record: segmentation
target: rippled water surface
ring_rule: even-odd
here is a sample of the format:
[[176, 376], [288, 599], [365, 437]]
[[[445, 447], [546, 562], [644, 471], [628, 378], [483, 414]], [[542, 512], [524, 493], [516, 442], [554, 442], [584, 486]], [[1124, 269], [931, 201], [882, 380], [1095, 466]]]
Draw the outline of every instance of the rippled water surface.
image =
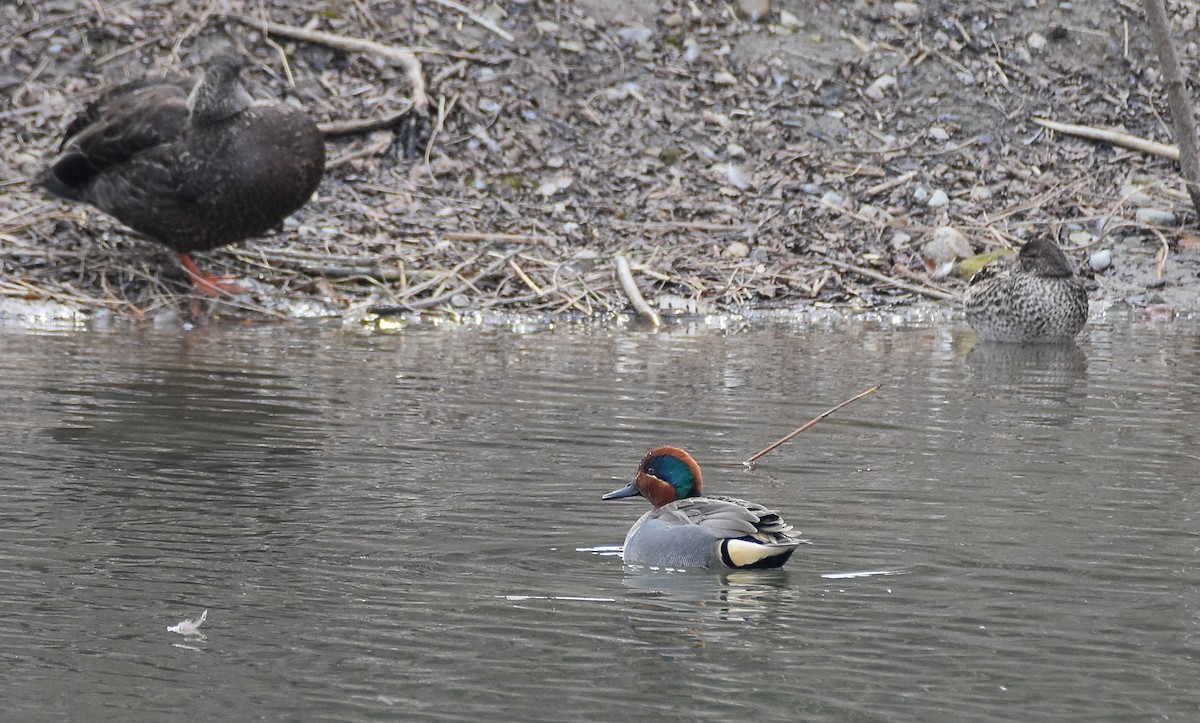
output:
[[[663, 331], [562, 329], [525, 334], [479, 328], [413, 329], [371, 335], [300, 327], [101, 332], [0, 332], [0, 700], [7, 720], [487, 719], [492, 720], [875, 720], [1194, 720], [1200, 717], [1200, 423], [1200, 347], [1196, 324], [1100, 323], [1071, 348], [976, 347], [963, 326], [780, 323], [737, 332], [682, 326]], [[600, 495], [629, 480], [643, 451], [663, 442], [685, 446], [705, 468], [705, 489], [772, 503], [809, 540], [783, 571], [726, 574], [628, 569], [601, 549], [620, 544], [644, 501], [600, 502]], [[739, 461], [823, 410], [876, 382], [885, 386], [765, 458], [753, 473]], [[207, 609], [200, 636], [167, 631]]]

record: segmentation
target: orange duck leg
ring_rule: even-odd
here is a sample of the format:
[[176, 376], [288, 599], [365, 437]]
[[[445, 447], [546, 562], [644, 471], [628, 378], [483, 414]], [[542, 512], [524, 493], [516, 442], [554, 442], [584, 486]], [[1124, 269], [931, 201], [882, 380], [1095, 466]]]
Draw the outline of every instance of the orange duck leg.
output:
[[201, 272], [188, 253], [179, 252], [178, 256], [185, 271], [192, 280], [197, 291], [207, 296], [214, 297], [225, 295], [235, 295], [247, 293], [248, 289], [237, 284], [228, 283], [237, 276], [217, 276]]

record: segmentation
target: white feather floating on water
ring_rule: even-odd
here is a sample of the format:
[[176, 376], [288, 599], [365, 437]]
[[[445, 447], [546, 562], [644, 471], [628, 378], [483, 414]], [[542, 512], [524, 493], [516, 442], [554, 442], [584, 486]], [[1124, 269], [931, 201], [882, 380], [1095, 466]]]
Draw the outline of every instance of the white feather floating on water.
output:
[[194, 636], [205, 637], [199, 631], [200, 626], [204, 623], [207, 617], [208, 611], [204, 610], [199, 617], [192, 619], [186, 619], [178, 623], [167, 628], [168, 631], [187, 636]]

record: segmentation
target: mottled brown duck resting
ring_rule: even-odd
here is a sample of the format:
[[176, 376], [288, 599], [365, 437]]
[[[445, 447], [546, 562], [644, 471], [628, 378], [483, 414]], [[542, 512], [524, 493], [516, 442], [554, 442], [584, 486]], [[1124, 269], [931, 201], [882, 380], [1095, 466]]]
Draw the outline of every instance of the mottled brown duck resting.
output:
[[1057, 342], [1073, 339], [1085, 325], [1088, 314], [1088, 296], [1082, 283], [1075, 275], [1067, 258], [1052, 239], [1038, 237], [1026, 243], [1014, 263], [999, 259], [990, 263], [972, 277], [964, 298], [967, 321], [976, 331], [980, 340], [1025, 343]]
[[198, 82], [178, 77], [145, 79], [122, 85], [95, 102], [68, 126], [60, 153], [34, 181], [58, 197], [91, 204], [176, 252], [202, 292], [213, 294], [222, 286], [196, 270], [189, 252], [208, 250], [263, 234], [299, 208], [312, 196], [323, 174], [325, 158], [324, 141], [314, 122], [301, 110], [285, 103], [254, 103], [239, 77], [244, 61], [231, 55], [217, 54], [208, 61]]

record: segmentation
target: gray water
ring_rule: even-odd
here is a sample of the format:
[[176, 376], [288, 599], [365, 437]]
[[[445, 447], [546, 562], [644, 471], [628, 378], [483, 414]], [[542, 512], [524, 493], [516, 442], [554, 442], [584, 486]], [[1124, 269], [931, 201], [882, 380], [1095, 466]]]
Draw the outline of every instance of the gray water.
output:
[[[374, 334], [290, 326], [179, 331], [0, 332], [0, 718], [7, 720], [614, 720], [653, 717], [665, 720], [1194, 720], [1200, 717], [1200, 504], [1196, 479], [1200, 346], [1195, 322], [1097, 324], [1070, 348], [975, 347], [966, 327], [858, 321], [722, 330], [687, 324], [664, 330], [562, 328], [524, 334], [479, 327], [417, 328]], [[667, 442], [688, 448], [705, 468], [705, 489], [770, 503], [809, 540], [783, 571], [725, 574], [628, 569], [601, 549], [620, 544], [644, 501], [601, 502], [600, 495], [628, 481], [645, 449]], [[877, 382], [883, 390], [848, 407], [744, 472], [740, 460], [836, 403]], [[208, 610], [201, 637], [167, 629]]]

